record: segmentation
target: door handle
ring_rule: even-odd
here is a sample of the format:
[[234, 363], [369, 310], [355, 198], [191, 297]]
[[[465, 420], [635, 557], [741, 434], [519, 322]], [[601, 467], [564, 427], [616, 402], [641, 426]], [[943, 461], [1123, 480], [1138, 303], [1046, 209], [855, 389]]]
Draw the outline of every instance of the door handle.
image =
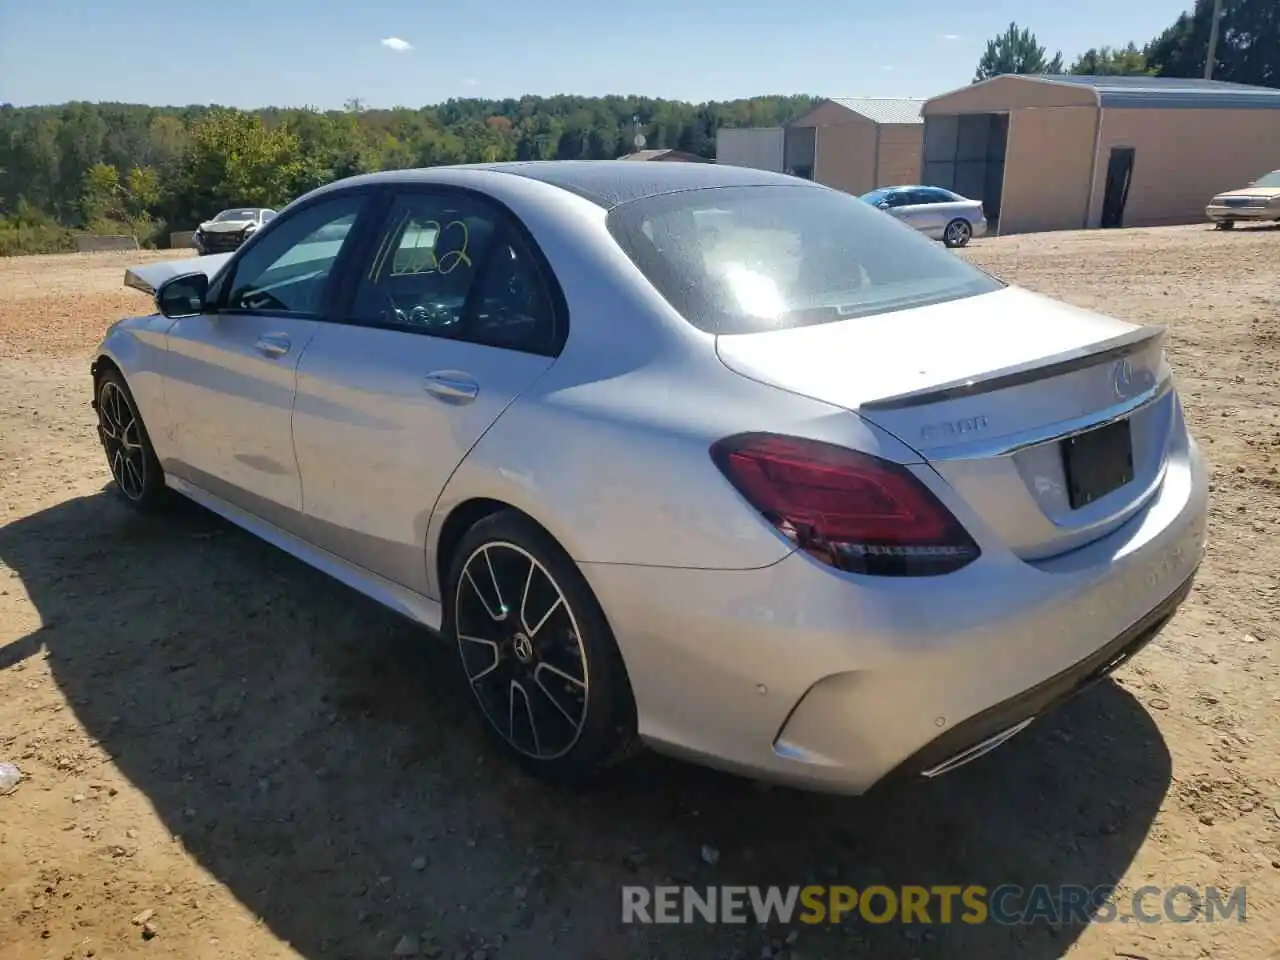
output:
[[469, 403], [477, 397], [479, 390], [478, 384], [466, 374], [448, 371], [429, 373], [424, 380], [424, 389], [429, 393], [445, 401], [456, 403]]
[[271, 357], [278, 357], [287, 354], [291, 347], [291, 340], [286, 334], [265, 334], [256, 341], [255, 348], [264, 355]]

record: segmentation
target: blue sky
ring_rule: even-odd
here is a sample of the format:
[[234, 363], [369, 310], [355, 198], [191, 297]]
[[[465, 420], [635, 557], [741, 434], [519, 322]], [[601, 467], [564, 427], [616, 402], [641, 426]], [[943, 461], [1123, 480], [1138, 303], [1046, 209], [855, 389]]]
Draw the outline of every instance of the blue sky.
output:
[[217, 103], [245, 107], [268, 105], [337, 107], [355, 96], [370, 106], [419, 106], [453, 97], [630, 93], [698, 101], [774, 93], [809, 93], [826, 96], [930, 96], [968, 83], [987, 39], [1015, 20], [1033, 30], [1051, 52], [1060, 48], [1068, 60], [1089, 46], [1144, 42], [1169, 25], [1192, 0], [878, 0], [829, 0], [808, 4], [771, 0], [629, 0], [580, 4], [566, 0], [104, 0], [0, 0], [0, 100], [20, 104], [110, 100], [159, 104]]

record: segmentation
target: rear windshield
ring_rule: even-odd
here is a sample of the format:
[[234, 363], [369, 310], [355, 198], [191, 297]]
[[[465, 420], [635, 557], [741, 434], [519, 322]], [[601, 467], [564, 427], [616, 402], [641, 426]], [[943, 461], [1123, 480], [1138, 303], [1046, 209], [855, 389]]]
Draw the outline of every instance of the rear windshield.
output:
[[679, 192], [627, 202], [609, 211], [608, 227], [615, 240], [669, 303], [698, 329], [715, 334], [750, 333], [846, 319], [950, 301], [1000, 289], [1003, 284], [883, 212], [853, 196], [821, 187], [780, 185], [712, 188]]

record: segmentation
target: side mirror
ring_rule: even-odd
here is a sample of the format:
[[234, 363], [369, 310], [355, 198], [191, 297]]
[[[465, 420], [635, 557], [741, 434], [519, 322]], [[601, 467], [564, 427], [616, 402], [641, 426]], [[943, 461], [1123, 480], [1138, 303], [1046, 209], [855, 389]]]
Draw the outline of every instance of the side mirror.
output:
[[889, 209], [890, 205], [887, 200], [880, 200], [876, 205], [877, 208], [883, 210]]
[[209, 285], [209, 277], [200, 271], [171, 278], [162, 284], [156, 292], [156, 302], [159, 312], [167, 318], [179, 318], [199, 315], [204, 312]]

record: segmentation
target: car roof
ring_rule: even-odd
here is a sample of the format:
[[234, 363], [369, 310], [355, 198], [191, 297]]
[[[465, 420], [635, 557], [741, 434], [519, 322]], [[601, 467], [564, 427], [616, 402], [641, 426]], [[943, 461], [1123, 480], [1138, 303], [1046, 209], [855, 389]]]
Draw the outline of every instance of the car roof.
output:
[[359, 177], [360, 182], [397, 184], [445, 182], [448, 172], [464, 170], [489, 172], [539, 181], [577, 195], [607, 209], [633, 200], [690, 190], [721, 187], [773, 185], [825, 189], [810, 181], [778, 173], [715, 163], [677, 162], [628, 163], [614, 160], [566, 161], [523, 161], [454, 165], [382, 172]]

